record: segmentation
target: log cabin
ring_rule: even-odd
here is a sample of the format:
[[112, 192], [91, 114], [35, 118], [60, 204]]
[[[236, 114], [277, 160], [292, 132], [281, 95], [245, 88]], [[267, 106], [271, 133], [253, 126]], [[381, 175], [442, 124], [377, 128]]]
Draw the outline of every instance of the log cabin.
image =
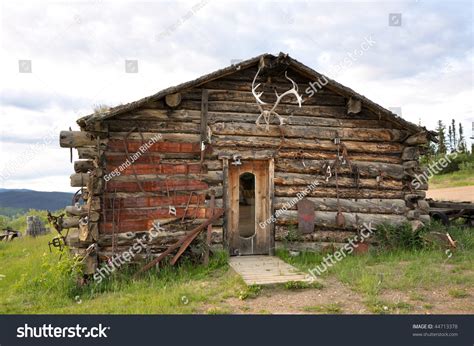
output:
[[407, 121], [365, 97], [304, 65], [286, 54], [264, 54], [238, 63], [131, 103], [95, 112], [78, 120], [80, 131], [61, 131], [60, 147], [77, 149], [79, 160], [75, 161], [71, 185], [79, 188], [74, 205], [68, 207], [61, 227], [69, 229], [68, 243], [76, 253], [86, 256], [87, 270], [91, 274], [98, 264], [129, 248], [133, 242], [147, 232], [154, 232], [154, 238], [148, 238], [146, 249], [134, 257], [134, 261], [147, 261], [157, 257], [196, 226], [206, 221], [218, 210], [222, 210], [222, 216], [213, 220], [207, 231], [207, 242], [211, 247], [222, 248], [234, 255], [274, 254], [275, 249], [291, 242], [291, 246], [300, 250], [319, 250], [342, 245], [359, 232], [365, 223], [399, 225], [408, 221], [415, 225], [429, 220], [426, 197], [427, 183], [419, 184], [416, 190], [411, 182], [422, 170], [417, 159], [434, 136], [432, 132]]

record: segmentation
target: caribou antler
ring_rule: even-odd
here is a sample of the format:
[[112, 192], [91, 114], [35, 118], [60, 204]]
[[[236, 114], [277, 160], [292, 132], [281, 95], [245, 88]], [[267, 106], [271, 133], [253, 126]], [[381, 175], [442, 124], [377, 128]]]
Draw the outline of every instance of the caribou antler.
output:
[[284, 124], [285, 119], [278, 114], [275, 110], [283, 98], [288, 95], [295, 95], [300, 108], [301, 107], [302, 99], [298, 92], [298, 87], [296, 83], [292, 79], [287, 76], [287, 72], [285, 72], [285, 76], [292, 84], [292, 88], [286, 91], [280, 95], [275, 90], [275, 94], [277, 99], [273, 106], [270, 110], [264, 110], [262, 105], [267, 104], [260, 99], [264, 92], [257, 92], [258, 87], [262, 84], [255, 85], [256, 80], [261, 69], [259, 68], [253, 80], [252, 85], [252, 93], [256, 100], [257, 106], [261, 113], [256, 121], [256, 125], [260, 127], [260, 119], [263, 117], [266, 124], [267, 131], [269, 127], [270, 117], [273, 115], [277, 117], [280, 122], [280, 126]]

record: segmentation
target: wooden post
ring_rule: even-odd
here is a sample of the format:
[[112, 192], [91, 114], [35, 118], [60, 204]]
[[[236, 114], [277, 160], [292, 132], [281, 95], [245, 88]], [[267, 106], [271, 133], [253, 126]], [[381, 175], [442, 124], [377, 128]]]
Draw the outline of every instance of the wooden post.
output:
[[201, 108], [201, 142], [208, 143], [209, 140], [207, 126], [208, 128], [208, 95], [209, 93], [207, 89], [203, 89], [202, 91]]
[[[212, 224], [209, 224], [207, 228], [206, 241], [206, 246], [204, 256], [204, 264], [207, 265], [209, 264], [209, 259], [211, 242], [212, 232]], [[215, 203], [215, 191], [211, 189], [210, 210], [210, 216], [212, 219], [213, 213], [214, 215]]]

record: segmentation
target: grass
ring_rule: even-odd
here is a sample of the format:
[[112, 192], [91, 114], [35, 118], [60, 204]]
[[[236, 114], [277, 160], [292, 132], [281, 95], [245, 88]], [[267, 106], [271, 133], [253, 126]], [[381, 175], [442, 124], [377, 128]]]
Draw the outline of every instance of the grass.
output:
[[77, 287], [74, 277], [74, 263], [65, 256], [58, 262], [58, 253], [49, 253], [47, 243], [51, 236], [44, 236], [36, 238], [25, 238], [9, 243], [0, 243], [0, 275], [4, 275], [0, 281], [0, 314], [26, 313], [55, 313], [140, 314], [224, 313], [225, 308], [208, 311], [208, 305], [217, 306], [228, 297], [237, 297], [240, 290], [246, 287], [241, 278], [228, 270], [227, 258], [223, 253], [213, 257], [209, 267], [197, 266], [185, 263], [178, 267], [167, 267], [159, 272], [150, 272], [139, 279], [133, 279], [125, 269], [98, 285], [92, 284], [82, 288]]
[[462, 170], [451, 173], [433, 176], [429, 181], [429, 185], [430, 189], [434, 189], [454, 187], [470, 186], [474, 185], [474, 169], [465, 169], [467, 170]]
[[[467, 306], [470, 299], [468, 294], [474, 285], [474, 231], [453, 227], [446, 231], [460, 244], [450, 257], [440, 248], [401, 249], [396, 247], [386, 251], [371, 251], [364, 255], [351, 255], [330, 268], [321, 277], [324, 287], [318, 281], [308, 287], [295, 282], [288, 283], [283, 287], [246, 286], [241, 278], [228, 268], [226, 255], [219, 253], [213, 256], [209, 267], [185, 262], [176, 267], [164, 267], [159, 272], [151, 271], [136, 280], [132, 277], [133, 268], [120, 270], [102, 283], [80, 287], [76, 285], [77, 266], [73, 260], [64, 255], [60, 262], [58, 252], [50, 253], [47, 244], [52, 235], [35, 238], [24, 237], [9, 243], [0, 243], [0, 314], [42, 313], [57, 314], [77, 313], [114, 314], [224, 314], [249, 311], [272, 313], [272, 304], [254, 309], [255, 300], [261, 301], [276, 294], [311, 296], [316, 288], [323, 296], [332, 290], [334, 283], [351, 289], [368, 311], [374, 313], [413, 313], [417, 306], [427, 310], [437, 308], [440, 304], [429, 294], [443, 290], [449, 298], [443, 304], [452, 302]], [[286, 251], [278, 250], [278, 256], [305, 272], [320, 264], [325, 255], [303, 252], [293, 257]], [[349, 310], [352, 306], [341, 296], [336, 303], [329, 301], [325, 304], [316, 305], [309, 300], [292, 309], [296, 312], [305, 311], [309, 313], [342, 313], [342, 307]]]
[[284, 284], [285, 289], [290, 290], [297, 290], [313, 288], [314, 289], [321, 289], [324, 287], [322, 283], [316, 281], [312, 282], [298, 281], [289, 281]]
[[449, 295], [454, 298], [464, 298], [469, 297], [469, 293], [465, 291], [467, 290], [461, 289], [452, 289], [449, 291]]
[[[459, 244], [459, 249], [453, 251], [453, 255], [449, 258], [443, 249], [430, 248], [412, 249], [408, 250], [396, 248], [383, 251], [370, 251], [367, 255], [355, 256], [348, 256], [343, 260], [329, 268], [327, 272], [322, 274], [322, 279], [332, 276], [363, 297], [366, 306], [372, 313], [408, 313], [412, 308], [408, 302], [387, 302], [382, 299], [383, 295], [388, 292], [395, 291], [404, 293], [409, 296], [416, 292], [427, 290], [435, 290], [455, 284], [464, 286], [458, 290], [451, 290], [450, 295], [456, 298], [464, 297], [465, 291], [474, 286], [474, 230], [451, 227], [448, 231]], [[324, 256], [316, 254], [303, 254], [299, 256], [291, 256], [285, 251], [280, 250], [276, 255], [305, 271], [321, 264]], [[420, 300], [421, 295], [415, 296], [416, 300]]]

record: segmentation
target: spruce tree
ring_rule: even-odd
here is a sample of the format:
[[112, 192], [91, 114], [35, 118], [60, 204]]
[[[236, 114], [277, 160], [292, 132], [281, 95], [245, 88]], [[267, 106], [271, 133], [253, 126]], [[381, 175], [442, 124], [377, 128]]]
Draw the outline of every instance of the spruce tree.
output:
[[452, 126], [453, 142], [453, 150], [456, 150], [458, 143], [456, 135], [456, 128], [455, 119], [452, 119]]
[[463, 153], [466, 153], [466, 149], [467, 149], [464, 136], [463, 133], [463, 127], [461, 121], [459, 124], [459, 151]]
[[446, 154], [447, 150], [446, 145], [446, 137], [445, 133], [446, 129], [444, 124], [443, 124], [442, 120], [438, 120], [438, 128], [437, 126], [436, 131], [438, 134], [438, 142], [437, 153], [438, 155], [442, 155]]
[[448, 147], [450, 150], [451, 151], [455, 150], [454, 149], [453, 142], [453, 133], [452, 128], [450, 125], [448, 128], [448, 144], [447, 142]]

